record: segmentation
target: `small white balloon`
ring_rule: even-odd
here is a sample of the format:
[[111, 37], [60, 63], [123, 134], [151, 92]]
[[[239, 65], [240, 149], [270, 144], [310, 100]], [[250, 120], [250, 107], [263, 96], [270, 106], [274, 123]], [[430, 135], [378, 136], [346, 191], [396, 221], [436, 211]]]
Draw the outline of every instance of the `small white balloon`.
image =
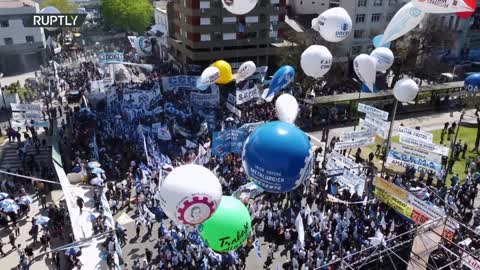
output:
[[251, 11], [256, 5], [258, 1], [259, 0], [222, 0], [223, 5], [225, 9], [226, 9], [233, 14], [239, 15], [243, 15]]
[[314, 18], [313, 20], [312, 18], [311, 24], [311, 28], [318, 32], [320, 31], [319, 20], [318, 18]]
[[372, 51], [370, 55], [372, 57], [377, 60], [376, 69], [378, 71], [384, 73], [393, 65], [394, 61], [394, 56], [392, 51], [388, 48], [383, 47], [379, 47]]
[[317, 45], [311, 45], [302, 53], [301, 58], [301, 67], [305, 74], [314, 78], [319, 78], [325, 75], [330, 69], [332, 64], [333, 58], [331, 53], [325, 46]]
[[159, 192], [161, 208], [170, 219], [177, 223], [189, 225], [196, 225], [202, 223], [210, 217], [216, 210], [222, 198], [222, 191], [220, 183], [217, 177], [209, 170], [205, 167], [193, 164], [188, 164], [176, 168], [160, 183]]
[[373, 91], [374, 84], [376, 79], [376, 59], [366, 54], [359, 54], [354, 60], [353, 64], [355, 73], [356, 73], [360, 80], [362, 82], [368, 87], [370, 91]]
[[444, 0], [440, 1], [438, 0], [434, 1], [430, 0], [427, 1], [423, 0], [412, 0], [411, 3], [423, 11], [429, 13], [443, 13], [441, 14], [447, 13], [466, 12], [473, 11], [472, 7], [471, 7], [462, 0]]
[[294, 123], [295, 120], [298, 114], [299, 107], [296, 98], [289, 94], [283, 94], [279, 97], [278, 97], [275, 103], [276, 111], [278, 119], [284, 122], [290, 123]]
[[403, 102], [409, 102], [413, 101], [416, 97], [419, 91], [419, 88], [416, 82], [411, 79], [404, 79], [397, 81], [394, 87], [393, 92], [394, 96], [398, 101]]
[[335, 7], [327, 10], [321, 14], [318, 18], [319, 24], [320, 34], [326, 41], [333, 42], [339, 42], [345, 39], [350, 33], [352, 29], [352, 21], [347, 11], [343, 8], [339, 7]]
[[254, 62], [252, 61], [247, 61], [242, 64], [235, 75], [237, 82], [243, 81], [244, 80], [253, 75], [256, 71], [256, 66]]
[[207, 86], [212, 84], [219, 79], [220, 75], [220, 72], [218, 68], [216, 67], [210, 66], [203, 71], [200, 77], [200, 79], [199, 83], [204, 86]]
[[[56, 7], [50, 6], [44, 7], [46, 8], [41, 9], [39, 13], [42, 14], [60, 14], [60, 12]], [[43, 27], [47, 30], [50, 31], [54, 31], [59, 28], [57, 27]]]

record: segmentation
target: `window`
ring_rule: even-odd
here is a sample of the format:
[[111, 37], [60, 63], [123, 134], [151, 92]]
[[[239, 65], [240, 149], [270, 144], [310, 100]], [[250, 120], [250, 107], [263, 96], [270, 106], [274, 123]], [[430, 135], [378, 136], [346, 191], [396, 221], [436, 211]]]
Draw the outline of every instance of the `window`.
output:
[[33, 43], [34, 41], [34, 37], [32, 36], [26, 36], [26, 42], [29, 43]]
[[449, 20], [448, 27], [449, 28], [451, 29], [453, 24], [454, 16], [450, 16]]
[[223, 17], [223, 23], [232, 24], [233, 24], [237, 22], [236, 19], [238, 18], [234, 17]]
[[207, 17], [208, 18], [203, 17], [201, 18], [200, 19], [200, 25], [210, 25], [211, 23], [211, 19]]
[[257, 32], [249, 32], [248, 34], [247, 32], [247, 37], [248, 39], [257, 38]]
[[200, 1], [200, 9], [206, 9], [210, 8], [210, 1]]
[[235, 40], [236, 38], [236, 33], [223, 33], [223, 40]]
[[338, 3], [330, 3], [329, 6], [329, 8], [339, 7], [340, 4]]
[[358, 7], [366, 7], [367, 5], [367, 0], [358, 0]]
[[383, 0], [374, 0], [374, 4], [373, 5], [377, 7], [379, 7], [383, 5]]
[[360, 53], [362, 50], [362, 46], [353, 46], [352, 49], [352, 55], [356, 55], [360, 54]]
[[7, 20], [3, 20], [1, 21], [0, 22], [0, 27], [4, 28], [9, 27], [9, 21]]
[[276, 31], [270, 31], [269, 35], [271, 39], [272, 38], [277, 38], [278, 34], [278, 32]]
[[211, 35], [209, 34], [201, 34], [200, 40], [203, 41], [210, 41], [211, 39]]
[[13, 45], [13, 39], [9, 37], [8, 38], [4, 38], [4, 41], [5, 45]]
[[270, 22], [278, 22], [279, 17], [277, 16], [279, 15], [273, 15], [271, 16], [270, 17]]
[[363, 23], [365, 20], [365, 14], [357, 14], [356, 17], [356, 23]]
[[372, 14], [371, 21], [372, 22], [379, 22], [380, 20], [381, 14], [377, 13], [376, 14]]
[[28, 25], [28, 19], [27, 18], [23, 18], [22, 21], [22, 23], [24, 27]]
[[248, 23], [258, 23], [259, 20], [258, 16], [246, 16], [245, 18], [245, 22]]
[[360, 39], [364, 37], [364, 35], [365, 31], [363, 30], [355, 30], [354, 33], [354, 38], [356, 39]]
[[398, 0], [389, 0], [389, 6], [390, 6], [398, 4]]

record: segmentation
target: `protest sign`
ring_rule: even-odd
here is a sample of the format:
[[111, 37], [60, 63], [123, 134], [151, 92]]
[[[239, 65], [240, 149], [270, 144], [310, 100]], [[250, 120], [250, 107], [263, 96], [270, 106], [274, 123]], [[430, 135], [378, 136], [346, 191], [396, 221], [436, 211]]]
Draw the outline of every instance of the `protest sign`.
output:
[[346, 132], [340, 135], [340, 139], [343, 141], [353, 140], [357, 140], [365, 138], [373, 137], [375, 134], [375, 130], [374, 130], [370, 128], [366, 128], [362, 130], [361, 130]]
[[211, 86], [212, 92], [209, 94], [207, 94], [195, 92], [191, 92], [190, 95], [190, 102], [192, 106], [196, 106], [208, 108], [215, 108], [219, 107], [220, 100], [219, 89], [218, 91], [218, 86], [214, 85]]
[[359, 103], [357, 108], [359, 112], [362, 112], [374, 118], [375, 118], [387, 121], [388, 119], [388, 112], [386, 112], [382, 110], [376, 108], [362, 103]]
[[219, 132], [214, 132], [213, 135], [212, 151], [212, 155], [224, 156], [225, 154], [232, 153], [242, 153], [243, 145], [248, 136], [248, 132], [244, 130], [240, 129], [229, 129]]
[[353, 148], [361, 147], [369, 145], [375, 142], [373, 137], [370, 138], [365, 138], [358, 140], [354, 141], [336, 142], [334, 148], [334, 150], [341, 150]]
[[480, 261], [476, 259], [469, 255], [464, 255], [462, 259], [462, 262], [463, 266], [467, 267], [472, 270], [480, 270]]
[[236, 104], [239, 105], [249, 101], [255, 98], [257, 98], [259, 97], [259, 93], [257, 88], [255, 85], [253, 88], [242, 90], [237, 89], [236, 92]]
[[415, 157], [420, 158], [441, 164], [442, 156], [436, 153], [428, 151], [418, 148], [407, 145], [404, 145], [396, 143], [391, 143], [391, 148], [395, 151], [402, 154]]
[[157, 138], [161, 140], [165, 140], [166, 141], [171, 140], [171, 135], [167, 125], [165, 123], [165, 125], [160, 122], [158, 123], [152, 124], [152, 129], [153, 133], [157, 134]]
[[365, 119], [359, 119], [359, 126], [363, 127], [367, 129], [375, 130], [375, 134], [376, 134], [382, 138], [385, 139], [388, 137], [388, 129], [386, 129], [383, 127], [380, 128], [375, 125], [375, 124], [370, 122]]
[[17, 120], [22, 120], [32, 121], [30, 120], [37, 121], [42, 121], [43, 119], [43, 118], [42, 114], [38, 111], [26, 111], [24, 112], [12, 112], [12, 119]]
[[163, 89], [169, 91], [176, 90], [179, 88], [184, 88], [195, 89], [199, 90], [196, 88], [196, 84], [198, 77], [198, 76], [179, 75], [179, 76], [162, 77], [162, 81]]
[[448, 156], [449, 150], [449, 148], [440, 145], [434, 144], [418, 138], [402, 133], [400, 135], [400, 143], [423, 149], [427, 151], [430, 151], [444, 156]]
[[41, 111], [41, 105], [39, 104], [26, 104], [12, 103], [10, 104], [12, 111]]
[[386, 162], [386, 166], [392, 164], [406, 168], [408, 166], [412, 166], [421, 171], [422, 170], [428, 172], [433, 172], [437, 174], [441, 171], [441, 163], [436, 163], [432, 161], [422, 158], [415, 156], [408, 155], [398, 152], [393, 149], [388, 151], [388, 153]]
[[333, 151], [327, 155], [327, 160], [326, 167], [328, 170], [335, 171], [335, 173], [342, 173], [336, 176], [335, 178], [340, 185], [340, 186], [349, 188], [352, 193], [355, 192], [360, 195], [362, 195], [364, 190], [365, 182], [366, 178], [362, 175], [358, 175], [361, 170], [358, 169], [358, 164], [351, 159], [344, 156], [335, 151]]
[[433, 134], [419, 130], [401, 126], [397, 129], [399, 133], [409, 135], [428, 142], [431, 143], [432, 143], [433, 139]]
[[97, 56], [99, 63], [103, 64], [114, 63], [122, 62], [124, 61], [124, 57], [123, 52], [100, 52], [102, 53], [98, 53]]

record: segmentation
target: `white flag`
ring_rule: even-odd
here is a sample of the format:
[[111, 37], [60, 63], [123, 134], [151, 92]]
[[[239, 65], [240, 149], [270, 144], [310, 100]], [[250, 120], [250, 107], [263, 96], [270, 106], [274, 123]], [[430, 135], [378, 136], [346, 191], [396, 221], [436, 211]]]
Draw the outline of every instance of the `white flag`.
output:
[[381, 227], [382, 225], [383, 230], [386, 230], [386, 224], [387, 226], [384, 215], [383, 214], [380, 222]]
[[393, 219], [389, 230], [391, 232], [393, 232], [395, 229], [395, 222]]
[[260, 240], [257, 238], [254, 242], [253, 244], [255, 251], [256, 254], [258, 259], [262, 259], [261, 246]]
[[305, 210], [305, 215], [307, 219], [307, 225], [311, 225], [313, 223], [313, 219], [311, 215], [311, 210], [308, 204], [307, 203]]
[[297, 227], [298, 236], [298, 240], [301, 244], [302, 248], [304, 245], [305, 237], [305, 233], [303, 223], [302, 217], [301, 217], [300, 213], [299, 213], [296, 218], [295, 223], [296, 229]]

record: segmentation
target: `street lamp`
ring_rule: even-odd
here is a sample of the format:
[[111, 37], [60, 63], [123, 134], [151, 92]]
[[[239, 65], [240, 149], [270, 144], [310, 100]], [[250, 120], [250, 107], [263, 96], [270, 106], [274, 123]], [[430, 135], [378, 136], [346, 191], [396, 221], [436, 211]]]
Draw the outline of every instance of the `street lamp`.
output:
[[397, 81], [395, 85], [393, 90], [393, 94], [395, 98], [394, 109], [393, 107], [392, 118], [390, 123], [389, 134], [388, 132], [387, 142], [384, 153], [382, 167], [381, 175], [384, 175], [386, 161], [391, 142], [392, 133], [398, 105], [398, 102], [409, 102], [414, 101], [419, 91], [419, 88], [416, 82], [411, 79], [404, 79]]

